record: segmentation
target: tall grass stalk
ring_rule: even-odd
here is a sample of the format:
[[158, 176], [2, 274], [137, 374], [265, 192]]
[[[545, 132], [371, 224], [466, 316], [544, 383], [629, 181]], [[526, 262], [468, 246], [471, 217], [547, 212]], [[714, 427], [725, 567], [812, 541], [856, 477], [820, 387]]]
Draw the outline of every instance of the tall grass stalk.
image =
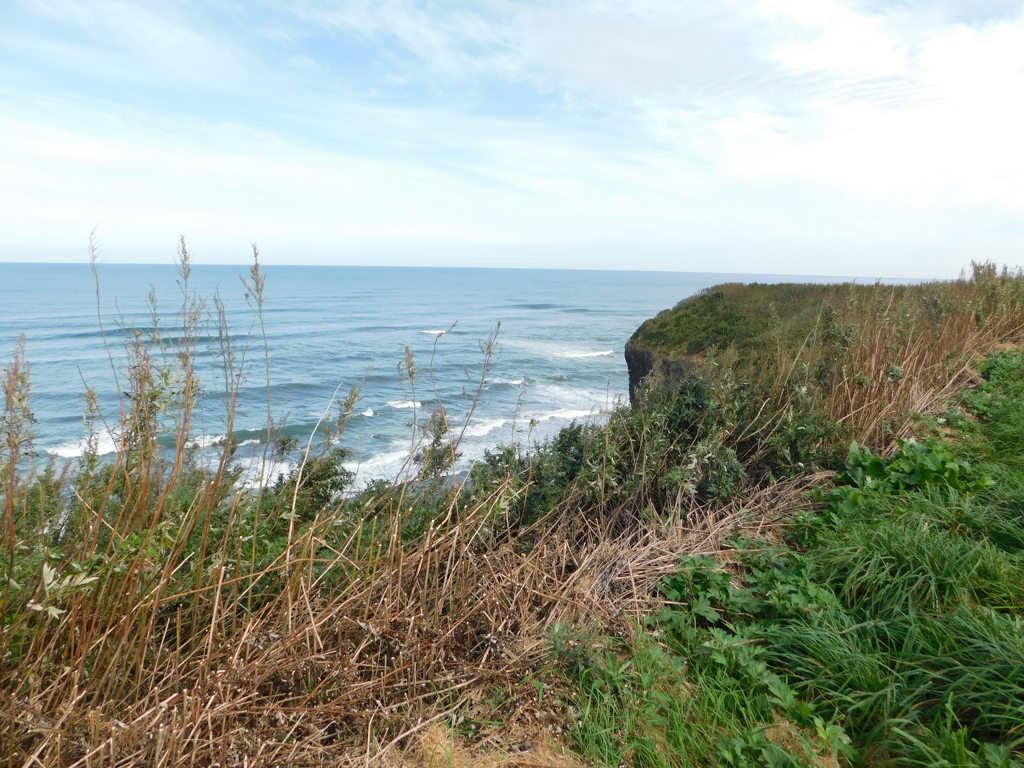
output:
[[[894, 286], [851, 287], [844, 299], [836, 300], [816, 327], [811, 343], [800, 349], [788, 367], [790, 374], [780, 385], [801, 386], [796, 374], [803, 371], [808, 379], [816, 376], [822, 392], [824, 414], [828, 420], [843, 425], [845, 435], [863, 444], [889, 448], [886, 442], [914, 434], [914, 415], [942, 410], [956, 393], [973, 380], [972, 367], [978, 358], [1002, 345], [1020, 343], [1024, 329], [1024, 279], [1018, 271], [999, 270], [991, 263], [974, 263], [971, 274], [951, 282], [902, 287]], [[787, 370], [785, 356], [773, 370]]]

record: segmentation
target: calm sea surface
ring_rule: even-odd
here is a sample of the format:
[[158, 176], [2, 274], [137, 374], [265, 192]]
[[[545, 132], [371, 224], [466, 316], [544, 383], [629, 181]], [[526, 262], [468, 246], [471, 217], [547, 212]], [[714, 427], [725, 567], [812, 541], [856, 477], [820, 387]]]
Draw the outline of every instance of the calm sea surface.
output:
[[[413, 422], [422, 423], [439, 402], [464, 436], [461, 448], [465, 462], [499, 443], [543, 441], [573, 420], [600, 419], [627, 391], [624, 343], [642, 321], [705, 287], [726, 281], [840, 280], [759, 275], [543, 270], [266, 266], [264, 317], [269, 352], [271, 411], [284, 432], [305, 441], [321, 416], [336, 417], [335, 393], [343, 398], [352, 385], [362, 385], [361, 396], [341, 442], [353, 451], [361, 480], [399, 476], [410, 455]], [[146, 339], [155, 325], [147, 298], [152, 290], [164, 339], [180, 334], [181, 285], [174, 266], [101, 264], [98, 308], [95, 281], [88, 265], [0, 263], [0, 354], [7, 365], [20, 334], [25, 333], [38, 452], [42, 457], [73, 458], [81, 454], [86, 385], [95, 390], [111, 432], [100, 433], [100, 452], [113, 452], [119, 411], [118, 393], [124, 389], [124, 341], [138, 330]], [[234, 434], [240, 463], [261, 455], [267, 420], [267, 392], [263, 336], [240, 277], [248, 272], [243, 266], [194, 266], [189, 287], [213, 307], [213, 295], [219, 295], [244, 376]], [[206, 315], [197, 364], [203, 385], [193, 436], [199, 446], [214, 445], [225, 433], [224, 382], [216, 351], [218, 334], [212, 316]], [[481, 346], [499, 325], [496, 357], [483, 375]], [[409, 347], [419, 374], [411, 385], [398, 370]]]

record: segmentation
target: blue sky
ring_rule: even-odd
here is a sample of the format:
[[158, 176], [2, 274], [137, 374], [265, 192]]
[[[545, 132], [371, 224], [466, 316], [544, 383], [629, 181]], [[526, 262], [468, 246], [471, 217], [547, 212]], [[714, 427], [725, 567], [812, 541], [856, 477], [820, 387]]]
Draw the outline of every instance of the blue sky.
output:
[[80, 261], [94, 226], [111, 261], [170, 261], [179, 234], [185, 234], [201, 262], [244, 262], [255, 240], [268, 262], [594, 268], [951, 278], [974, 258], [1019, 264], [1024, 252], [1024, 2], [880, 0], [550, 0], [363, 1], [5, 0], [0, 13], [0, 260]]

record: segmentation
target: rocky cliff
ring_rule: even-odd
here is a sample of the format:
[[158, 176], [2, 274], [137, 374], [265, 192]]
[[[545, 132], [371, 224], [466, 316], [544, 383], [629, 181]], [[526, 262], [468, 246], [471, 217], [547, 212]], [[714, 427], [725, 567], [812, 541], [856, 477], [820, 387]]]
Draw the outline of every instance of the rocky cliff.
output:
[[625, 356], [629, 373], [629, 397], [632, 404], [637, 403], [637, 394], [640, 384], [654, 374], [660, 387], [675, 389], [679, 387], [685, 379], [697, 367], [699, 360], [686, 356], [675, 356], [665, 355], [642, 346], [631, 339], [625, 344]]

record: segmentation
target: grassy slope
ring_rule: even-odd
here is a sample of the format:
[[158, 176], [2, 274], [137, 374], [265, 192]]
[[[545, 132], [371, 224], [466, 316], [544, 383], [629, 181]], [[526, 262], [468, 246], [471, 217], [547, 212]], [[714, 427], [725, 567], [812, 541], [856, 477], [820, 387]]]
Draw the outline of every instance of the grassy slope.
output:
[[845, 285], [773, 284], [745, 284], [729, 283], [709, 288], [644, 322], [629, 340], [646, 349], [670, 356], [698, 353], [711, 346], [724, 347], [733, 344], [746, 353], [763, 342], [772, 331], [780, 331], [791, 342], [798, 344], [814, 327], [826, 302], [840, 301], [857, 288]]
[[750, 284], [728, 283], [705, 289], [643, 323], [629, 340], [645, 349], [666, 356], [695, 355], [713, 347], [721, 349], [733, 346], [747, 358], [760, 358], [765, 347], [796, 350], [817, 331], [825, 334], [839, 332], [851, 308], [858, 307], [885, 314], [897, 306], [902, 315], [925, 315], [936, 321], [964, 299], [973, 300], [980, 319], [994, 307], [984, 305], [982, 296], [957, 296], [948, 283], [927, 283], [915, 285], [801, 284]]
[[977, 425], [954, 414], [930, 426], [945, 438], [907, 444], [886, 461], [861, 448], [852, 451], [833, 490], [819, 492], [820, 511], [797, 519], [781, 540], [739, 539], [727, 568], [708, 558], [686, 556], [679, 574], [664, 581], [663, 590], [672, 603], [650, 622], [662, 642], [645, 640], [628, 648], [610, 641], [601, 652], [566, 657], [565, 671], [577, 684], [580, 719], [577, 742], [586, 755], [607, 765], [829, 765], [837, 760], [856, 765], [1007, 766], [1024, 764], [1024, 433], [1024, 352], [993, 356], [983, 367], [985, 383], [964, 397], [964, 405], [982, 421]]

